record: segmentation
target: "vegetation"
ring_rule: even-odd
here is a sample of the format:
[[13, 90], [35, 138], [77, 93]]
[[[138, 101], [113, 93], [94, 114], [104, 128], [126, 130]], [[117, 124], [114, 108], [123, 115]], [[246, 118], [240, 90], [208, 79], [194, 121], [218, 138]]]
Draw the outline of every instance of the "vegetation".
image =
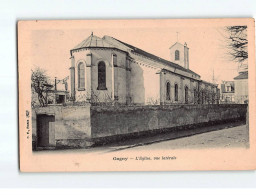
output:
[[246, 60], [248, 59], [248, 49], [247, 30], [247, 26], [229, 26], [225, 28], [225, 29], [227, 33], [228, 34], [226, 38], [227, 42], [228, 54], [231, 58], [233, 60], [237, 62], [242, 63]]
[[[41, 107], [47, 106], [47, 90], [53, 86], [49, 84], [49, 78], [46, 73], [46, 71], [38, 67], [34, 69], [36, 70], [32, 70], [31, 79], [31, 84], [32, 92], [37, 93], [39, 102]], [[32, 103], [33, 105], [33, 102]]]

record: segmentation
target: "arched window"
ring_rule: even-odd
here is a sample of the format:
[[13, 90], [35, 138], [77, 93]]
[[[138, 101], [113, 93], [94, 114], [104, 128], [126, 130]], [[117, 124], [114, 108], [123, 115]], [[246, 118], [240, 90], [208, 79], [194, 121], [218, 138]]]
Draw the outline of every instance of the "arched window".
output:
[[202, 90], [201, 95], [201, 104], [204, 104], [205, 100], [205, 94]]
[[211, 104], [212, 102], [212, 94], [213, 93], [209, 92], [208, 97], [208, 104]]
[[166, 87], [166, 100], [171, 100], [170, 93], [170, 84], [171, 83], [167, 82]]
[[206, 91], [204, 95], [204, 103], [207, 104], [208, 103], [209, 95], [207, 91]]
[[180, 54], [179, 50], [176, 50], [175, 53], [175, 60], [180, 60]]
[[188, 88], [189, 87], [185, 86], [185, 103], [188, 104]]
[[216, 95], [217, 94], [213, 93], [212, 98], [212, 104], [215, 104], [215, 101]]
[[117, 66], [117, 55], [115, 54], [113, 54], [113, 65], [116, 66]]
[[85, 67], [83, 62], [80, 62], [78, 65], [78, 89], [85, 89]]
[[198, 102], [197, 91], [198, 90], [194, 89], [194, 104], [197, 104]]
[[96, 89], [101, 90], [106, 90], [106, 66], [104, 62], [102, 60], [98, 65], [98, 88]]
[[175, 84], [175, 101], [178, 101], [178, 84]]

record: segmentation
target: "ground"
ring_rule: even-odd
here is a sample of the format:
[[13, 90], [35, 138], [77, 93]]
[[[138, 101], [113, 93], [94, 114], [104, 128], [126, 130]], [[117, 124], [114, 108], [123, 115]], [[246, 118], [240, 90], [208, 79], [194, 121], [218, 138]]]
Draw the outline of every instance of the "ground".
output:
[[[249, 147], [249, 139], [248, 132], [246, 129], [246, 125], [242, 125], [244, 126], [239, 126], [226, 129], [209, 132], [191, 136], [190, 137], [186, 137], [173, 140], [163, 141], [158, 143], [147, 145], [141, 146], [138, 148], [143, 149], [149, 149], [147, 150], [159, 149], [161, 150], [166, 149], [168, 150], [189, 148], [193, 149], [206, 148], [217, 148], [215, 147], [221, 148], [242, 147]], [[129, 150], [133, 150], [138, 149], [134, 147], [129, 149]]]
[[164, 150], [187, 149], [192, 149], [215, 148], [227, 148], [238, 147], [249, 148], [249, 131], [245, 124], [240, 122], [235, 123], [218, 125], [208, 127], [203, 127], [193, 130], [195, 135], [187, 135], [188, 130], [179, 130], [184, 131], [179, 138], [175, 138], [175, 132], [171, 132], [159, 135], [152, 136], [127, 140], [117, 143], [110, 144], [86, 149], [77, 149], [65, 150], [65, 152], [80, 152], [82, 151], [88, 153], [94, 152], [99, 153], [113, 152], [122, 150], [126, 150], [130, 151], [135, 150]]

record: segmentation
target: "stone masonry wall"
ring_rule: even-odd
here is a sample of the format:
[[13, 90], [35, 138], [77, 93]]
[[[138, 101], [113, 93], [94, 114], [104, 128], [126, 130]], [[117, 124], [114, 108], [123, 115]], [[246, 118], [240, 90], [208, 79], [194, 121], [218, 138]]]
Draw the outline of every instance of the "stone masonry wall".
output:
[[34, 108], [32, 116], [32, 124], [33, 142], [36, 142], [37, 138], [37, 134], [36, 117], [39, 114], [44, 114], [51, 115], [55, 116], [55, 136], [56, 146], [61, 145], [70, 145], [75, 147], [79, 146], [82, 147], [88, 144], [82, 140], [86, 140], [91, 137], [90, 106], [53, 106]]
[[212, 122], [224, 122], [228, 120], [245, 119], [247, 110], [246, 105], [179, 105], [175, 106], [153, 106], [131, 107], [127, 107], [116, 109], [112, 108], [107, 108], [91, 107], [91, 116], [92, 138], [97, 138], [116, 135], [121, 135], [139, 132], [157, 130], [183, 126], [194, 125]]
[[113, 106], [105, 107], [87, 105], [65, 106], [52, 106], [41, 108], [34, 108], [32, 117], [33, 141], [36, 145], [37, 137], [36, 116], [39, 114], [55, 115], [55, 135], [56, 147], [85, 147], [90, 146], [97, 142], [105, 141], [105, 139], [118, 136], [120, 137], [132, 134], [148, 133], [158, 131], [171, 129], [186, 126], [195, 127], [199, 124], [203, 124], [219, 122], [225, 122], [231, 120], [246, 120], [247, 105], [241, 104], [213, 105], [181, 105], [159, 106], [128, 106], [119, 107]]

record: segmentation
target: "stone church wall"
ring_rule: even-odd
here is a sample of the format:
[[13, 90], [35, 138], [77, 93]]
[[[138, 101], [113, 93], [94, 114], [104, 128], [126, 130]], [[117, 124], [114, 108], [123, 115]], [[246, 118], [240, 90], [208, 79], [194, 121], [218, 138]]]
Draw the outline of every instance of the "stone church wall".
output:
[[158, 69], [148, 66], [143, 65], [133, 62], [131, 64], [131, 73], [130, 94], [131, 92], [132, 103], [137, 104], [144, 104], [159, 105], [160, 103], [160, 77], [158, 73], [157, 75]]
[[[173, 63], [179, 64], [179, 65], [184, 67], [184, 46], [181, 44], [177, 43], [173, 45], [170, 49], [170, 61], [175, 62]], [[178, 50], [179, 52], [179, 54], [180, 60], [175, 60], [175, 51]]]
[[[76, 102], [82, 102], [86, 101], [86, 96], [90, 96], [86, 87], [88, 83], [86, 77], [85, 80], [85, 90], [79, 91], [78, 88], [78, 73], [77, 69], [78, 63], [82, 61], [88, 65], [90, 63], [86, 61], [86, 56], [89, 52], [92, 54], [91, 71], [91, 90], [92, 88], [91, 97], [92, 101], [99, 102], [111, 102], [112, 100], [113, 87], [112, 76], [112, 54], [117, 54], [117, 74], [115, 78], [116, 83], [117, 87], [116, 86], [118, 97], [118, 102], [122, 103], [126, 103], [126, 53], [115, 50], [105, 49], [92, 49], [90, 50], [84, 50], [77, 52], [73, 53], [75, 60], [75, 76], [76, 98]], [[104, 61], [106, 68], [106, 90], [97, 90], [98, 84], [98, 64], [100, 61]], [[86, 72], [90, 69], [85, 68], [85, 78], [88, 73]]]
[[[166, 74], [164, 76], [164, 99], [165, 103], [185, 103], [185, 86], [187, 86], [189, 90], [188, 91], [188, 103], [193, 103], [194, 99], [194, 94], [193, 92], [194, 88], [197, 88], [197, 81], [192, 82], [191, 79], [186, 78], [179, 75], [168, 72], [166, 72]], [[171, 98], [171, 100], [166, 100], [166, 86], [167, 82], [170, 82], [171, 86], [170, 94]], [[175, 84], [178, 84], [178, 101], [175, 101]]]
[[[90, 52], [87, 50], [82, 50], [84, 51], [76, 52], [72, 55], [74, 55], [74, 62], [75, 70], [74, 68], [75, 74], [75, 93], [76, 101], [85, 101], [86, 99], [86, 94], [87, 92], [85, 87], [85, 90], [81, 91], [78, 90], [78, 66], [79, 62], [83, 62], [85, 66], [85, 76], [87, 71], [86, 66], [87, 63], [88, 65], [88, 62], [86, 62], [86, 55]], [[87, 86], [87, 83], [85, 78], [85, 86]], [[71, 87], [71, 84], [70, 85]]]

